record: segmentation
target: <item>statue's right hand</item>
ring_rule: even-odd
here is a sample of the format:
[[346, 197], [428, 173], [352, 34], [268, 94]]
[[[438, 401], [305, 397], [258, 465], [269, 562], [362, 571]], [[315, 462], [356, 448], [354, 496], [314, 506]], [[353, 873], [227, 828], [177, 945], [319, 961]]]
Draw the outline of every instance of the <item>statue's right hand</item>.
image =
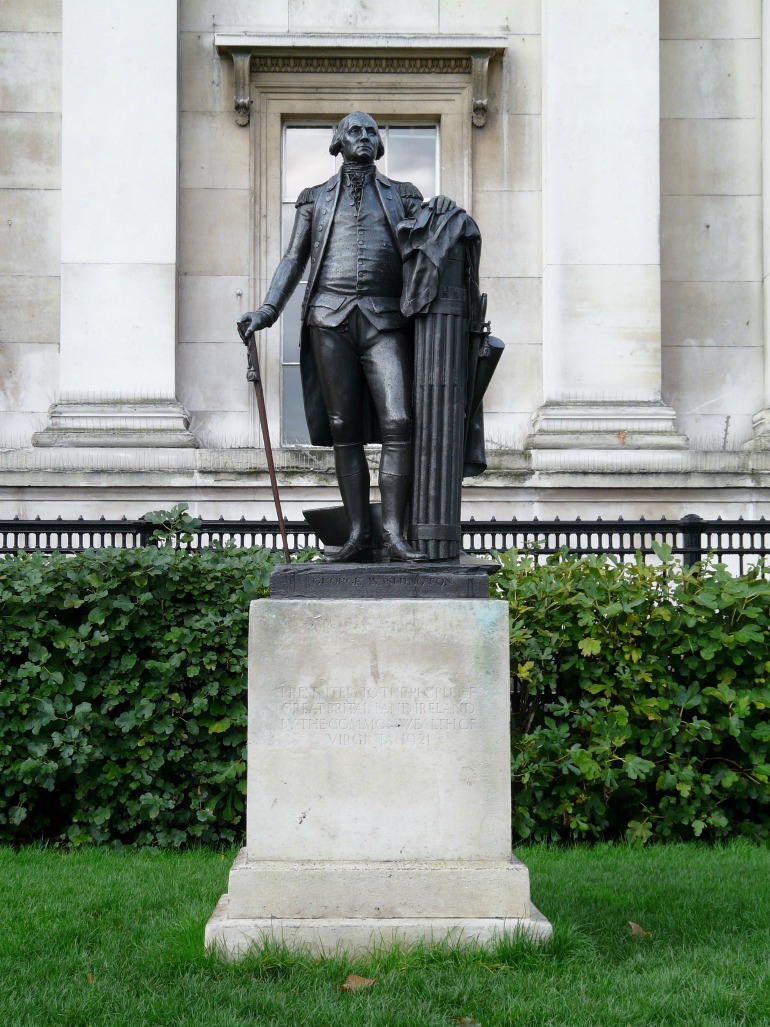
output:
[[273, 325], [274, 318], [271, 310], [263, 306], [253, 312], [248, 312], [241, 316], [237, 323], [239, 334], [246, 345], [248, 338], [256, 332]]

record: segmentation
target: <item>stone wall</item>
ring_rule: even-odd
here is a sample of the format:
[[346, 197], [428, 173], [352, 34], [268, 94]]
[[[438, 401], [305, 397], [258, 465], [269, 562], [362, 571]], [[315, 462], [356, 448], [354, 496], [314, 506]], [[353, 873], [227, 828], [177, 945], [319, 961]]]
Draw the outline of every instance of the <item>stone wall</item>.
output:
[[688, 435], [693, 449], [708, 450], [736, 449], [752, 437], [751, 419], [764, 405], [763, 387], [761, 53], [761, 0], [661, 0], [661, 187], [663, 370], [664, 397], [677, 411], [680, 429]]
[[235, 321], [248, 307], [250, 292], [250, 133], [236, 124], [233, 115], [233, 62], [223, 61], [214, 50], [214, 32], [222, 28], [286, 29], [281, 3], [194, 1], [180, 7], [180, 179], [178, 285], [179, 314], [177, 363], [178, 397], [191, 414], [191, 428], [207, 445], [225, 447], [255, 445], [257, 423], [252, 411], [253, 401], [244, 380], [244, 351], [235, 331]]
[[[661, 0], [661, 237], [663, 398], [677, 413], [678, 427], [696, 450], [736, 450], [751, 437], [751, 417], [762, 408], [763, 353], [761, 212], [761, 0]], [[249, 295], [249, 195], [251, 176], [248, 132], [234, 124], [232, 113], [232, 66], [214, 53], [214, 33], [229, 31], [355, 33], [395, 30], [394, 11], [355, 3], [307, 3], [300, 0], [258, 5], [232, 0], [182, 4], [179, 394], [206, 443], [225, 447], [254, 444], [255, 424], [250, 396], [242, 387], [242, 353], [231, 328]], [[541, 2], [536, 0], [474, 4], [437, 0], [406, 6], [398, 31], [503, 34], [508, 38], [505, 60], [492, 62], [489, 81], [490, 117], [486, 127], [473, 133], [473, 213], [485, 231], [482, 272], [494, 329], [509, 347], [487, 401], [487, 435], [494, 447], [520, 451], [531, 428], [532, 414], [542, 402]]]

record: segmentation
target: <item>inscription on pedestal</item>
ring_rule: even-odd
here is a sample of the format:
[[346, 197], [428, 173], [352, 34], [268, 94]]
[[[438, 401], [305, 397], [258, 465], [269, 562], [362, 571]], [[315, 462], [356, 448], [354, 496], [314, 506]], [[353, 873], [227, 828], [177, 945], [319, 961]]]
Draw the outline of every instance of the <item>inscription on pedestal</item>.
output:
[[504, 602], [484, 600], [302, 600], [264, 599], [252, 603], [250, 638], [247, 844], [251, 859], [382, 859], [508, 859], [510, 855], [510, 778], [508, 608]]
[[404, 747], [440, 748], [452, 740], [457, 732], [472, 732], [477, 725], [476, 712], [477, 685], [464, 688], [459, 702], [456, 687], [449, 685], [373, 685], [359, 688], [352, 686], [329, 686], [321, 698], [316, 688], [300, 685], [283, 685], [279, 687], [281, 723], [285, 745], [325, 747], [367, 746], [375, 748]]
[[489, 593], [488, 574], [497, 567], [492, 563], [449, 563], [445, 561], [412, 567], [398, 564], [348, 564], [335, 567], [327, 564], [297, 564], [275, 567], [270, 580], [271, 597], [293, 599], [354, 598], [378, 599], [487, 598]]

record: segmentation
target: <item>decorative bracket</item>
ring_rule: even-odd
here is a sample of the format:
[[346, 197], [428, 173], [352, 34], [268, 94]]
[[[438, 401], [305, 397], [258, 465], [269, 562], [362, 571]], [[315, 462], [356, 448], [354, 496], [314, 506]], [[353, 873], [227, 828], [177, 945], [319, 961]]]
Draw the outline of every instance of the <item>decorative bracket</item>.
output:
[[488, 112], [488, 69], [490, 59], [504, 53], [507, 41], [504, 37], [452, 36], [379, 36], [299, 35], [291, 34], [266, 36], [243, 32], [243, 34], [215, 34], [215, 45], [219, 55], [232, 57], [234, 68], [234, 103], [236, 123], [245, 127], [250, 121], [250, 76], [252, 72], [329, 73], [470, 74], [472, 79], [472, 108], [470, 112], [474, 127], [484, 127]]
[[250, 105], [249, 84], [251, 56], [250, 52], [234, 51], [232, 55], [234, 67], [235, 117], [237, 124], [243, 126], [248, 125], [250, 118]]
[[488, 109], [488, 76], [489, 54], [484, 55], [473, 55], [472, 60], [472, 120], [475, 127], [482, 127], [486, 124]]

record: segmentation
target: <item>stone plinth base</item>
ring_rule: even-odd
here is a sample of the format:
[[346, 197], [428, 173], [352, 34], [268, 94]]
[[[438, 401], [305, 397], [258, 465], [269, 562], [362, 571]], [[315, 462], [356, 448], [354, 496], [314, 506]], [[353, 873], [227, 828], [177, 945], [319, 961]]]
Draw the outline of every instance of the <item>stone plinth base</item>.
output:
[[530, 911], [529, 875], [526, 866], [516, 859], [494, 863], [477, 861], [373, 862], [313, 862], [249, 861], [247, 850], [242, 848], [232, 868], [228, 892], [231, 901], [241, 916], [295, 919], [349, 916], [395, 918], [461, 918], [465, 917], [528, 918]]
[[526, 449], [576, 449], [680, 450], [688, 448], [688, 438], [675, 430], [675, 411], [661, 402], [590, 402], [572, 401], [545, 403], [536, 413], [533, 420], [534, 432], [527, 438]]
[[221, 952], [227, 959], [236, 959], [247, 953], [250, 947], [273, 943], [283, 944], [292, 949], [305, 950], [318, 957], [329, 956], [342, 952], [352, 956], [362, 956], [397, 945], [407, 948], [415, 944], [443, 943], [457, 946], [490, 944], [506, 936], [524, 935], [533, 940], [547, 940], [553, 931], [550, 922], [532, 905], [529, 918], [382, 918], [378, 917], [332, 918], [244, 918], [236, 916], [231, 910], [230, 897], [226, 893], [220, 899], [206, 927], [205, 942], [207, 949]]
[[236, 958], [251, 944], [270, 939], [324, 954], [339, 949], [360, 953], [397, 942], [406, 945], [419, 941], [484, 942], [517, 930], [544, 938], [551, 928], [531, 905], [527, 867], [511, 858], [508, 617], [507, 603], [486, 599], [293, 599], [256, 600], [250, 614], [247, 844], [232, 868], [228, 891], [206, 927], [206, 944]]
[[175, 400], [148, 400], [135, 402], [125, 401], [60, 402], [51, 408], [49, 426], [33, 435], [33, 445], [37, 447], [83, 447], [196, 448], [201, 444], [189, 430], [189, 413]]

